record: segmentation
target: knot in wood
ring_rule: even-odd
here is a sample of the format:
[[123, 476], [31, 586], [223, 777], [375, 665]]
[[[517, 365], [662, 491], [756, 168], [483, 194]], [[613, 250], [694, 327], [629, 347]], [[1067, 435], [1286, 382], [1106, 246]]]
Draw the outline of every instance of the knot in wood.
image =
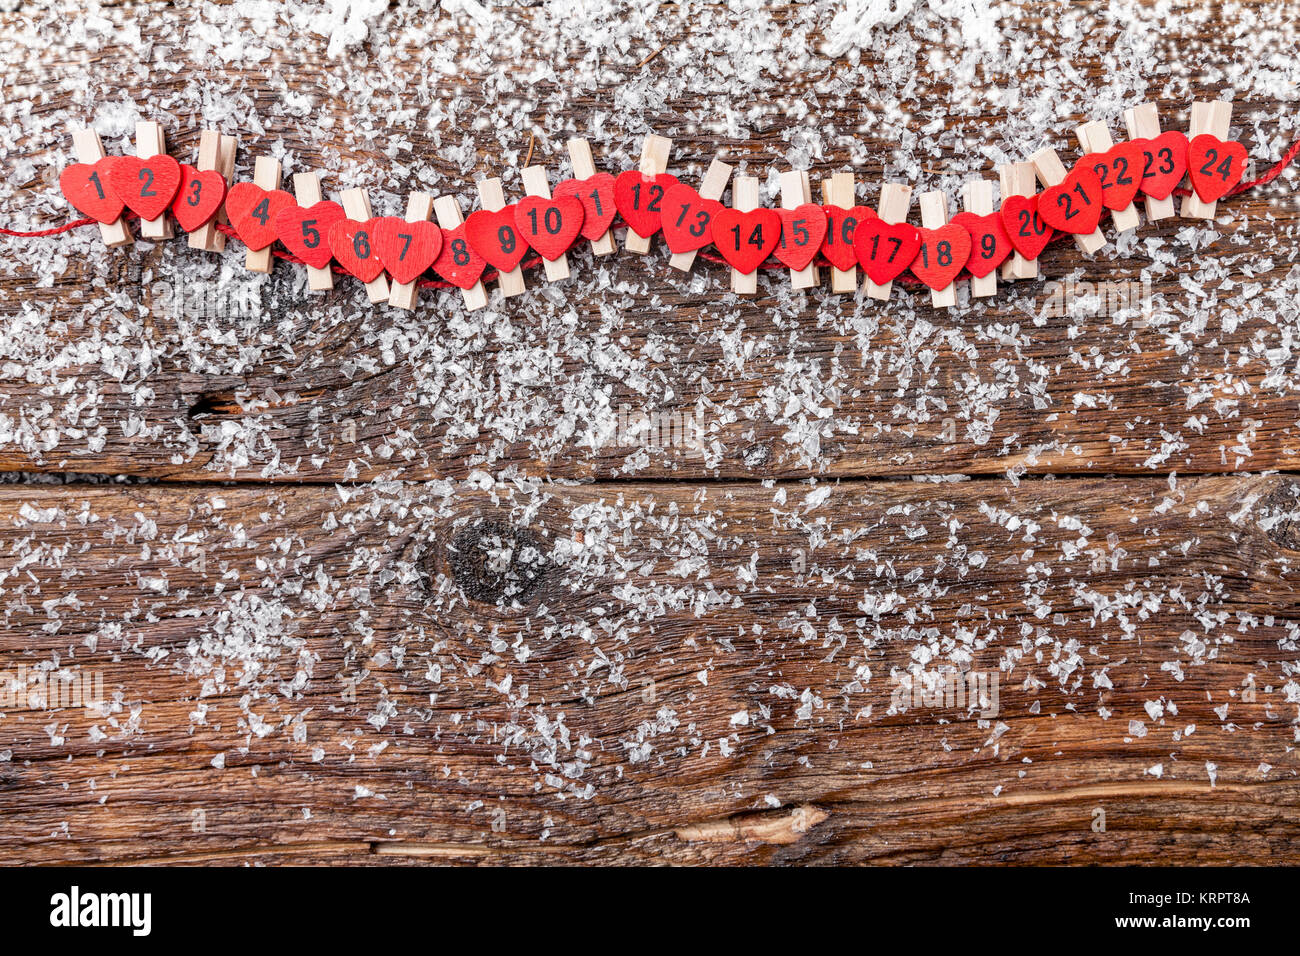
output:
[[548, 565], [546, 554], [538, 538], [529, 530], [515, 527], [497, 519], [480, 518], [460, 530], [450, 544], [448, 556], [453, 578], [466, 597], [475, 601], [494, 604], [522, 604], [536, 589]]
[[1269, 519], [1266, 534], [1275, 544], [1290, 550], [1300, 550], [1300, 484], [1293, 481], [1282, 480], [1267, 495], [1263, 503], [1263, 513]]
[[741, 458], [745, 466], [751, 468], [758, 468], [767, 464], [771, 456], [771, 442], [758, 442], [746, 446], [741, 452]]

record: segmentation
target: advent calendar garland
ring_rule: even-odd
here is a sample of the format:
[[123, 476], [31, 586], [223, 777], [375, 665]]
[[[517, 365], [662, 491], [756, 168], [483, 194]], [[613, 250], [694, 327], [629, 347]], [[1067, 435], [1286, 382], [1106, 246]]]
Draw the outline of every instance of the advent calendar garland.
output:
[[[478, 287], [490, 265], [499, 276], [515, 273], [531, 250], [547, 265], [548, 278], [568, 276], [566, 254], [581, 237], [600, 253], [614, 250], [607, 238], [617, 216], [643, 241], [661, 232], [678, 268], [688, 268], [694, 255], [712, 245], [735, 275], [750, 276], [759, 268], [787, 268], [794, 275], [825, 264], [842, 273], [860, 266], [871, 283], [884, 288], [908, 271], [938, 295], [961, 276], [989, 277], [1013, 255], [1031, 264], [1056, 234], [1085, 237], [1095, 234], [1105, 212], [1127, 211], [1140, 196], [1149, 203], [1179, 193], [1202, 203], [1200, 218], [1211, 218], [1215, 201], [1272, 180], [1296, 157], [1300, 141], [1262, 178], [1242, 184], [1248, 157], [1243, 145], [1203, 132], [1189, 139], [1183, 132], [1167, 131], [1088, 153], [1057, 181], [1030, 195], [1009, 194], [1007, 179], [998, 211], [962, 212], [948, 220], [943, 194], [935, 194], [941, 211], [935, 223], [933, 198], [919, 228], [895, 215], [888, 221], [866, 206], [791, 201], [783, 187], [783, 209], [741, 208], [741, 178], [736, 177], [733, 208], [701, 192], [720, 197], [731, 168], [721, 164], [723, 181], [696, 189], [643, 159], [641, 168], [614, 175], [602, 172], [560, 182], [550, 195], [543, 171], [532, 170], [530, 194], [516, 203], [474, 211], [461, 223], [458, 208], [441, 207], [439, 226], [424, 216], [371, 217], [362, 193], [363, 219], [328, 199], [301, 206], [293, 194], [264, 182], [238, 182], [231, 187], [218, 169], [198, 169], [166, 155], [112, 157], [71, 165], [58, 177], [64, 196], [88, 218], [57, 229], [9, 235], [51, 235], [87, 223], [120, 224], [125, 209], [149, 222], [169, 213], [190, 234], [209, 226], [240, 239], [252, 253], [282, 243], [278, 257], [324, 271], [331, 263], [369, 285], [386, 273], [398, 285]], [[1049, 149], [1049, 162], [1034, 165], [1045, 184], [1063, 167]], [[757, 196], [757, 180], [749, 180], [745, 193]], [[420, 279], [432, 270], [446, 282]], [[230, 225], [215, 221], [223, 211]], [[1186, 176], [1191, 189], [1178, 189]]]

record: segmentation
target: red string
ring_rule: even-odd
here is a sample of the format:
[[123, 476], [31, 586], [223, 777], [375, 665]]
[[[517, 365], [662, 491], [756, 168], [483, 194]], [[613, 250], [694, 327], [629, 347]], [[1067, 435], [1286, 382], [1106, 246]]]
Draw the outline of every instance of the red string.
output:
[[[1297, 139], [1277, 163], [1263, 175], [1253, 180], [1240, 183], [1227, 193], [1231, 197], [1272, 182], [1300, 155], [1300, 139]], [[0, 227], [0, 235], [24, 238], [34, 238], [54, 236], [94, 223], [95, 219], [87, 217], [69, 222], [61, 226], [35, 231], [23, 231]], [[456, 288], [455, 284], [440, 280], [424, 279], [416, 283], [423, 288]], [[287, 251], [273, 250], [273, 256], [291, 263], [303, 264], [303, 260]], [[708, 261], [725, 264], [726, 260], [718, 254], [699, 251], [699, 257]], [[539, 255], [521, 261], [519, 268], [533, 268], [544, 262]], [[228, 237], [237, 238], [237, 233], [230, 225], [215, 224], [215, 228]], [[761, 264], [759, 268], [771, 270], [785, 268], [779, 263], [769, 260]], [[499, 276], [496, 270], [488, 270], [481, 277], [481, 281], [493, 281]], [[829, 261], [819, 253], [812, 264], [823, 267], [830, 266]], [[910, 276], [899, 277], [905, 284], [920, 284], [920, 280]], [[350, 274], [341, 266], [333, 263], [332, 272], [341, 275]], [[1058, 232], [1051, 241], [1056, 242], [1071, 238], [1069, 234]], [[1191, 189], [1176, 189], [1173, 194], [1183, 196], [1191, 195]], [[134, 214], [126, 213], [130, 218], [137, 218]]]
[[18, 231], [0, 227], [0, 235], [5, 235], [17, 237], [45, 237], [60, 234], [96, 222], [93, 218], [89, 217], [69, 222], [61, 226], [37, 231]]
[[1229, 192], [1228, 196], [1233, 196], [1254, 188], [1267, 184], [1272, 181], [1288, 166], [1292, 163], [1300, 152], [1300, 139], [1298, 139], [1272, 168], [1262, 176], [1252, 181], [1240, 183]]

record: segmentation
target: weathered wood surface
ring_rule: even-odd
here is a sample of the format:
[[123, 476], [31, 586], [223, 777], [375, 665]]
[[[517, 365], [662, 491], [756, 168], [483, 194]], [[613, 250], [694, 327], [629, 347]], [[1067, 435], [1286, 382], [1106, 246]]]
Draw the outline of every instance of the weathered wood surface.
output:
[[[819, 294], [787, 301], [784, 269], [761, 281], [757, 299], [731, 302], [724, 268], [703, 262], [679, 278], [664, 256], [572, 257], [574, 280], [494, 310], [487, 328], [465, 322], [456, 294], [425, 292], [415, 313], [369, 308], [350, 279], [319, 299], [283, 264], [268, 279], [244, 277], [237, 242], [221, 262], [174, 243], [105, 253], [89, 237], [32, 241], [31, 261], [0, 265], [0, 471], [27, 473], [0, 487], [0, 677], [56, 664], [103, 677], [110, 713], [10, 701], [0, 707], [0, 860], [11, 862], [530, 863], [1298, 862], [1297, 665], [1300, 490], [1291, 474], [1297, 454], [1295, 272], [1300, 220], [1291, 174], [1273, 191], [1226, 201], [1217, 234], [1176, 220], [1139, 226], [1139, 243], [1086, 260], [1067, 242], [1043, 255], [1041, 281], [1017, 283], [986, 305], [937, 312], [914, 290], [884, 305]], [[400, 212], [409, 188], [473, 196], [472, 178], [532, 160], [559, 171], [568, 134], [590, 135], [601, 169], [632, 168], [645, 124], [675, 138], [673, 170], [693, 182], [720, 148], [762, 176], [803, 148], [816, 178], [852, 164], [869, 203], [897, 145], [938, 114], [947, 119], [926, 167], [890, 175], [947, 191], [1049, 141], [1073, 157], [1073, 125], [1128, 104], [1104, 93], [1133, 50], [1084, 44], [1063, 94], [1050, 57], [1018, 57], [1012, 75], [980, 66], [989, 88], [1015, 88], [1021, 100], [971, 101], [930, 53], [953, 37], [936, 28], [915, 48], [896, 36], [860, 62], [912, 63], [916, 75], [889, 111], [914, 114], [906, 130], [891, 128], [846, 59], [817, 56], [823, 35], [807, 4], [748, 12], [756, 41], [809, 52], [804, 82], [755, 75], [735, 49], [704, 49], [736, 15], [725, 6], [658, 7], [630, 46], [575, 30], [539, 47], [541, 7], [495, 11], [512, 25], [489, 38], [469, 20], [392, 8], [379, 36], [345, 52], [352, 77], [313, 39], [308, 54], [276, 45], [294, 13], [176, 40], [177, 5], [100, 10], [105, 20], [138, 24], [139, 43], [106, 44], [99, 32], [51, 47], [58, 11], [0, 12], [5, 224], [47, 226], [68, 215], [54, 185], [71, 126], [111, 100], [150, 104], [178, 158], [191, 157], [205, 118], [241, 134], [240, 169], [279, 144], [335, 186], [366, 185], [381, 212]], [[1147, 66], [1167, 129], [1184, 127], [1190, 100], [1223, 94], [1240, 33], [1216, 5], [1192, 35], [1158, 43]], [[947, 664], [1002, 674], [998, 716], [929, 707], [891, 714], [892, 673]], [[1180, 255], [1130, 310], [1044, 316], [1057, 279], [1134, 281], [1158, 250]], [[705, 447], [613, 434], [619, 412], [694, 415]], [[1251, 89], [1233, 119], [1255, 154], [1295, 102]], [[213, 43], [262, 31], [275, 63], [221, 62]], [[623, 123], [619, 89], [648, 72], [661, 80], [652, 108]], [[720, 121], [707, 86], [741, 74], [757, 91]], [[1022, 24], [1104, 15], [1104, 7], [1026, 4]], [[481, 549], [496, 537], [513, 541], [515, 601]], [[1250, 31], [1264, 43], [1278, 26], [1277, 6], [1258, 2]], [[1194, 40], [1205, 80], [1188, 83], [1184, 54]], [[802, 477], [843, 479], [818, 503]], [[1047, 46], [1065, 50], [1081, 34], [1052, 27]], [[974, 482], [875, 480], [967, 474]], [[132, 476], [143, 484], [98, 484], [86, 475]], [[590, 64], [589, 84], [567, 85], [576, 64]], [[798, 143], [815, 126], [824, 151]], [[331, 128], [303, 132], [317, 110]]]
[[[186, 486], [8, 488], [0, 492], [5, 607], [0, 670], [50, 659], [103, 674], [112, 716], [5, 708], [7, 762], [0, 763], [0, 852], [9, 860], [306, 860], [927, 862], [1296, 860], [1295, 676], [1259, 664], [1294, 651], [1300, 596], [1295, 584], [1300, 486], [1280, 476], [1243, 479], [1061, 481], [843, 484], [810, 509], [807, 486], [606, 485], [476, 493], [418, 486], [274, 489]], [[1017, 661], [1002, 677], [998, 715], [987, 720], [952, 707], [890, 714], [891, 675], [919, 644], [979, 670]], [[530, 535], [543, 557], [510, 609], [493, 605], [502, 581], [474, 557], [487, 527]], [[283, 631], [257, 675], [237, 673], [235, 649], [255, 622]], [[1164, 699], [1179, 709], [1152, 720], [1144, 703]], [[1052, 673], [1078, 650], [1077, 673]], [[1096, 807], [1106, 812], [1106, 832], [1091, 830]], [[628, 514], [640, 514], [634, 535], [621, 532]], [[1252, 673], [1257, 700], [1239, 699]], [[1093, 684], [1104, 665], [1113, 688]]]
[[[14, 331], [0, 399], [0, 469], [141, 475], [182, 481], [213, 478], [320, 480], [460, 478], [481, 466], [576, 479], [905, 475], [928, 473], [1202, 473], [1296, 467], [1300, 448], [1289, 323], [1297, 316], [1294, 295], [1278, 284], [1295, 270], [1300, 217], [1290, 174], [1285, 187], [1227, 201], [1219, 238], [1197, 237], [1180, 218], [1138, 227], [1138, 242], [1085, 259], [1067, 242], [1044, 254], [1040, 280], [1007, 286], [987, 306], [937, 313], [914, 287], [888, 304], [818, 294], [786, 303], [787, 274], [777, 269], [751, 301], [728, 297], [726, 267], [700, 261], [693, 279], [668, 269], [665, 257], [572, 255], [575, 276], [556, 297], [537, 291], [493, 313], [494, 334], [468, 330], [455, 317], [459, 291], [425, 292], [415, 313], [365, 307], [351, 279], [326, 298], [306, 291], [301, 270], [281, 265], [267, 281], [229, 271], [188, 276], [178, 297], [180, 265], [203, 257], [180, 244], [102, 254], [89, 239], [50, 287], [33, 288], [21, 268], [5, 278], [1, 315]], [[241, 130], [241, 170], [268, 144], [282, 142], [311, 168], [377, 178], [376, 207], [399, 211], [416, 162], [471, 208], [473, 176], [532, 159], [565, 170], [563, 140], [609, 106], [610, 91], [563, 90], [544, 78], [531, 87], [533, 107], [508, 156], [480, 144], [471, 175], [444, 159], [436, 132], [407, 114], [382, 129], [318, 63], [284, 64], [303, 91], [328, 90], [315, 102], [331, 123], [328, 143], [302, 133], [300, 116], [268, 113], [278, 94], [257, 90], [263, 134]], [[955, 190], [968, 175], [995, 176], [980, 150], [1005, 150], [1022, 159], [1045, 138], [1073, 158], [1074, 134], [1120, 54], [1104, 47], [1076, 63], [1079, 88], [1034, 123], [1036, 142], [1013, 141], [1026, 117], [950, 103], [952, 135], [913, 185]], [[853, 160], [863, 199], [873, 204], [893, 139], [861, 129], [863, 104], [837, 87], [843, 65], [825, 59], [796, 91], [842, 146], [813, 164], [814, 181]], [[671, 94], [655, 118], [676, 138], [672, 169], [692, 182], [718, 149], [765, 174], [786, 168], [788, 128], [778, 115], [741, 136], [686, 136], [682, 117], [708, 111], [684, 91]], [[52, 186], [66, 145], [63, 128], [89, 109], [48, 103], [8, 155], [36, 173], [14, 197], [60, 220], [66, 211]], [[655, 414], [694, 413], [706, 441], [704, 454], [673, 445], [646, 457], [640, 442], [616, 431], [619, 408]], [[1043, 316], [1064, 277], [1133, 284], [1131, 309], [1117, 310], [1080, 294], [1074, 316]], [[424, 90], [434, 103], [487, 111], [475, 85], [520, 66], [504, 54], [478, 57], [478, 74]], [[130, 101], [185, 102], [197, 76], [188, 68], [131, 78], [118, 95]], [[1291, 108], [1264, 96], [1239, 105], [1235, 119], [1249, 149]], [[951, 94], [948, 77], [920, 69], [904, 108], [927, 115]], [[601, 168], [628, 168], [640, 137], [620, 128], [615, 114], [599, 147]], [[38, 16], [9, 14], [8, 71], [23, 70]], [[191, 156], [201, 123], [179, 112], [168, 125], [175, 155]], [[1228, 33], [1209, 22], [1195, 40], [1207, 64], [1231, 54]], [[1143, 289], [1138, 276], [1155, 248], [1180, 260]], [[1160, 102], [1166, 128], [1185, 128], [1189, 102]], [[69, 88], [81, 64], [61, 61], [45, 69]], [[96, 52], [95, 75], [106, 75], [121, 52]], [[538, 7], [513, 12], [525, 38]], [[786, 8], [769, 15], [792, 30], [801, 15]], [[608, 72], [631, 71], [642, 57], [630, 52]], [[143, 341], [151, 351], [142, 366], [125, 352]], [[689, 13], [699, 29], [726, 12]], [[428, 51], [401, 49], [411, 70]], [[231, 82], [222, 70], [207, 66], [199, 75]], [[37, 245], [66, 255], [68, 239]], [[517, 173], [506, 169], [506, 188], [518, 194]], [[634, 303], [610, 332], [607, 318]]]

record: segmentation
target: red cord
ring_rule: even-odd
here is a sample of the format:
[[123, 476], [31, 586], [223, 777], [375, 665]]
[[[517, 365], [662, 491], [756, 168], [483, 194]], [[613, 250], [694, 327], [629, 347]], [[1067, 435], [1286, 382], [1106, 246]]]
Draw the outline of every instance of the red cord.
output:
[[18, 231], [0, 227], [0, 235], [5, 235], [19, 237], [43, 237], [61, 234], [82, 226], [94, 223], [95, 219], [87, 217], [82, 219], [71, 221], [61, 226], [37, 231]]
[[[1298, 139], [1274, 166], [1263, 175], [1253, 180], [1241, 183], [1228, 192], [1228, 198], [1274, 181], [1300, 154], [1300, 139]], [[34, 238], [58, 235], [95, 222], [89, 217], [68, 222], [61, 226], [35, 231], [21, 231], [0, 227], [0, 235], [24, 238]], [[423, 279], [416, 284], [423, 288], [457, 288], [453, 283], [439, 280]], [[273, 250], [273, 255], [290, 263], [303, 264], [303, 260], [284, 250]], [[726, 260], [718, 254], [699, 251], [699, 257], [708, 261], [725, 264]], [[544, 262], [539, 255], [521, 261], [519, 268], [532, 268]], [[238, 237], [231, 225], [215, 224], [216, 229], [232, 239]], [[769, 259], [761, 264], [759, 268], [771, 270], [785, 267]], [[492, 281], [498, 277], [497, 271], [487, 271], [481, 277], [481, 281]], [[831, 264], [819, 253], [813, 264], [824, 267]], [[1055, 242], [1070, 238], [1069, 234], [1058, 232], [1050, 242]], [[920, 280], [907, 276], [899, 279], [906, 284], [920, 284]], [[349, 275], [339, 264], [333, 264], [332, 269], [336, 274]], [[1191, 189], [1176, 189], [1173, 194], [1182, 196], [1191, 195]], [[126, 213], [134, 219], [134, 214]]]

